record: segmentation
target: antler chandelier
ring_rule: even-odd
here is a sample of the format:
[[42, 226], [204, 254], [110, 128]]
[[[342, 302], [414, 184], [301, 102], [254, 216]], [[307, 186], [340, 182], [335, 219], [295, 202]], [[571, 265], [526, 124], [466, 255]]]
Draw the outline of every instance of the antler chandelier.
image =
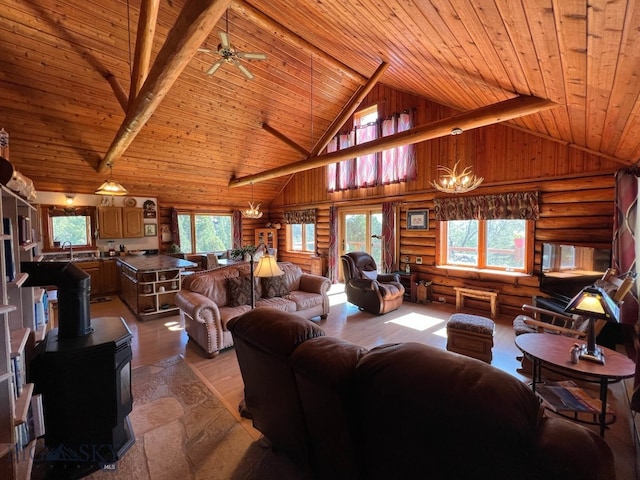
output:
[[252, 199], [249, 203], [249, 208], [242, 211], [242, 216], [246, 218], [257, 219], [261, 218], [264, 213], [259, 210], [260, 204], [254, 206], [253, 183], [251, 183], [252, 192]]
[[454, 156], [455, 162], [453, 169], [443, 166], [438, 166], [438, 170], [444, 172], [441, 176], [439, 183], [434, 181], [430, 182], [436, 189], [442, 192], [452, 194], [465, 193], [473, 190], [479, 186], [483, 181], [484, 177], [478, 177], [472, 173], [472, 167], [468, 166], [464, 168], [461, 172], [456, 171], [460, 162], [457, 158], [457, 135], [463, 133], [463, 130], [459, 128], [454, 128], [450, 134], [456, 137], [454, 140]]

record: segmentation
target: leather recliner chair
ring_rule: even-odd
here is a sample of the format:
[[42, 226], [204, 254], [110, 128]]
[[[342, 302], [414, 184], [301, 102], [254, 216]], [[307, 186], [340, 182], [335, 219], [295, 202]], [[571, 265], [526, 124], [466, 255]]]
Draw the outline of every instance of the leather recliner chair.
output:
[[347, 300], [362, 310], [376, 314], [385, 314], [398, 308], [402, 305], [405, 289], [401, 283], [397, 274], [377, 274], [377, 266], [373, 258], [367, 252], [350, 252], [341, 256]]

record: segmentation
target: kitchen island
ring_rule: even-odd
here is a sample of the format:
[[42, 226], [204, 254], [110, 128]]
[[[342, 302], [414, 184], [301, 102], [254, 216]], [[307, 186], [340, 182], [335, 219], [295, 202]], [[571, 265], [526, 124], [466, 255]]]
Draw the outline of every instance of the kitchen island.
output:
[[135, 256], [129, 255], [117, 259], [119, 268], [120, 280], [120, 297], [140, 320], [144, 320], [152, 318], [179, 310], [174, 301], [175, 294], [181, 289], [181, 270], [197, 266], [193, 262], [165, 255], [149, 255]]

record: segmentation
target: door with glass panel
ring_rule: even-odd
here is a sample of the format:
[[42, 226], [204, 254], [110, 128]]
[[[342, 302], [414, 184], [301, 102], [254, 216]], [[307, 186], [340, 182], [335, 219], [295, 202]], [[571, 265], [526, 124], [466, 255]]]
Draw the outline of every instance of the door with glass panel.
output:
[[340, 213], [340, 226], [339, 230], [340, 234], [340, 255], [350, 252], [357, 251], [364, 251], [370, 254], [374, 259], [380, 272], [382, 261], [382, 215], [381, 206], [364, 209], [352, 210], [345, 210]]

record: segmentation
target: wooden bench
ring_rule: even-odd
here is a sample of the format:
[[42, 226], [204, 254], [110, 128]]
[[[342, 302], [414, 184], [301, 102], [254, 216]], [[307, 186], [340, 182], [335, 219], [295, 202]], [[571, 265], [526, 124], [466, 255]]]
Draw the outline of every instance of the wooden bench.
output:
[[486, 289], [475, 287], [454, 287], [456, 294], [456, 310], [459, 311], [464, 308], [464, 301], [465, 297], [481, 300], [487, 300], [490, 302], [491, 316], [494, 319], [497, 314], [498, 306], [498, 302], [497, 298], [499, 291], [491, 289]]

